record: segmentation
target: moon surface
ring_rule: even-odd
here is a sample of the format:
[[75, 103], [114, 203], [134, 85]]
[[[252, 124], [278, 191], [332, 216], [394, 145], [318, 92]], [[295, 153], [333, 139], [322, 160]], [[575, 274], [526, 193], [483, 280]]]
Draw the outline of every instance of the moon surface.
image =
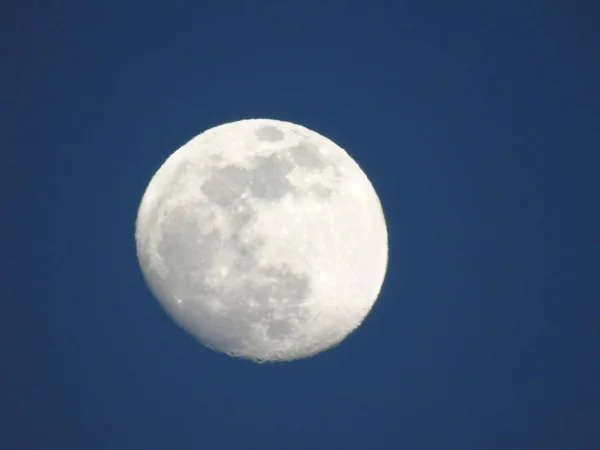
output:
[[289, 122], [267, 119], [250, 119], [220, 125], [198, 135], [172, 154], [152, 177], [139, 206], [135, 234], [138, 258], [144, 277], [151, 291], [174, 321], [208, 347], [226, 354], [259, 362], [293, 360], [314, 355], [338, 344], [362, 323], [377, 299], [385, 277], [388, 259], [388, 238], [385, 220], [379, 199], [370, 181], [353, 159], [332, 141], [309, 129]]

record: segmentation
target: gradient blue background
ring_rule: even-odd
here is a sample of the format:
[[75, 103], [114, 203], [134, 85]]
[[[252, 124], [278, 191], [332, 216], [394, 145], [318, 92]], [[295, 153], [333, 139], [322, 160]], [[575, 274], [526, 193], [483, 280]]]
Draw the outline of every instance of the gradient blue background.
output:
[[[2, 266], [0, 330], [0, 446], [1, 450], [224, 449], [591, 450], [600, 449], [600, 215], [599, 211], [600, 117], [600, 4], [595, 1], [222, 1], [143, 2], [13, 1], [2, 5], [0, 36], [2, 57], [0, 109], [2, 128]], [[204, 129], [226, 122], [257, 116], [298, 122], [336, 141], [359, 162], [378, 190], [389, 224], [390, 266], [380, 299], [362, 327], [337, 348], [310, 359], [286, 364], [257, 365], [208, 351], [173, 324], [147, 290], [137, 264], [133, 232], [138, 203], [151, 176], [169, 154]]]

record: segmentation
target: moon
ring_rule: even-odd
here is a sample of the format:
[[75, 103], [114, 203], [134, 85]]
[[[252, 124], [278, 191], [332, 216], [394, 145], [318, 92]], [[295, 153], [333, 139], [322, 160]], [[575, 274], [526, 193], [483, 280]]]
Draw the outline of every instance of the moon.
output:
[[149, 288], [170, 317], [205, 346], [230, 356], [261, 362], [288, 361], [312, 356], [337, 345], [362, 324], [377, 300], [385, 277], [388, 259], [388, 240], [386, 224], [380, 201], [370, 181], [355, 161], [341, 148], [329, 139], [300, 125], [272, 119], [250, 119], [220, 125], [201, 133], [170, 155], [150, 180], [139, 206], [135, 229], [138, 261]]

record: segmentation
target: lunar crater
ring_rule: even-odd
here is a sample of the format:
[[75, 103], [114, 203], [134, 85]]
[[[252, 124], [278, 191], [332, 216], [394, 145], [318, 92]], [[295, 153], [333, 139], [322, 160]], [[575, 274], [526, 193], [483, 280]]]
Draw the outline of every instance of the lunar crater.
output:
[[298, 166], [315, 169], [325, 167], [327, 164], [321, 156], [319, 152], [319, 148], [314, 144], [306, 142], [303, 142], [286, 150], [290, 154], [291, 158]]
[[284, 139], [284, 133], [278, 128], [274, 126], [265, 126], [256, 130], [255, 134], [258, 140], [263, 141], [272, 142], [276, 142], [280, 141]]

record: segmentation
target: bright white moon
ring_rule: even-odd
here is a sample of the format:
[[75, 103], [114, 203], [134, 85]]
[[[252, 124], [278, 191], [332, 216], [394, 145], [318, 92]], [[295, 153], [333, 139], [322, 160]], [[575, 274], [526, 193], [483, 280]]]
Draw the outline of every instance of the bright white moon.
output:
[[385, 276], [388, 257], [387, 230], [379, 199], [369, 180], [353, 159], [335, 143], [309, 129], [287, 122], [263, 119], [254, 119], [229, 123], [210, 129], [194, 138], [170, 156], [151, 179], [140, 204], [136, 224], [136, 240], [139, 263], [149, 287], [171, 317], [206, 346], [233, 356], [259, 361], [286, 361], [311, 356], [338, 344], [362, 323], [377, 299]]

